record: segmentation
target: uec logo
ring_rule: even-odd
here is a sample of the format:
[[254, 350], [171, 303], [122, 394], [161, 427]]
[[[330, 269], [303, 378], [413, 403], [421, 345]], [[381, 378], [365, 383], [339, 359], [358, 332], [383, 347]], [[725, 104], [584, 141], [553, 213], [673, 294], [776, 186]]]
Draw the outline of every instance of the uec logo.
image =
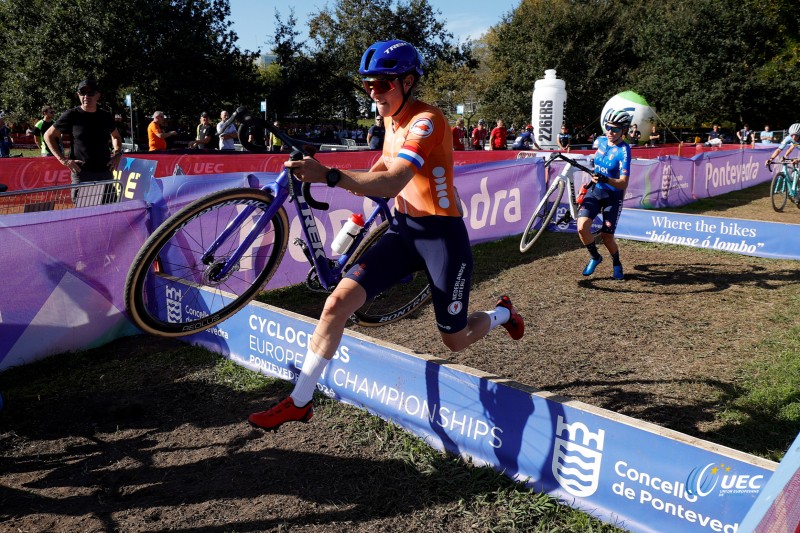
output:
[[710, 495], [718, 485], [721, 493], [733, 490], [751, 492], [758, 492], [763, 487], [764, 475], [752, 475], [730, 474], [731, 467], [721, 464], [710, 463], [702, 467], [697, 467], [692, 470], [687, 478], [686, 489], [688, 494], [703, 497]]

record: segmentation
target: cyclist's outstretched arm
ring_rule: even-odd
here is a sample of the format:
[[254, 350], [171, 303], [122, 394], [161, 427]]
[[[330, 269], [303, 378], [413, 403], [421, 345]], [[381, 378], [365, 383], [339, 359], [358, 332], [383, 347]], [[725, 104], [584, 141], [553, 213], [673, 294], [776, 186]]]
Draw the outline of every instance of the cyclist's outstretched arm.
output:
[[[340, 177], [338, 186], [355, 193], [367, 196], [386, 197], [395, 197], [414, 176], [414, 167], [397, 157], [389, 169], [364, 172], [358, 172], [347, 170], [338, 170]], [[327, 183], [330, 168], [307, 156], [299, 161], [286, 161], [285, 166], [294, 170], [294, 174], [304, 182], [315, 183]]]

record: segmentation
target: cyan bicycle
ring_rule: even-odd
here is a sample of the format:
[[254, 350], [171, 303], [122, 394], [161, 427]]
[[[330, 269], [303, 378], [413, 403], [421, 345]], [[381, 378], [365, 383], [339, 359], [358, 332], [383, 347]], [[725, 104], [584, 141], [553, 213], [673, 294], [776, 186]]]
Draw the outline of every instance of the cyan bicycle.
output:
[[[289, 234], [289, 223], [284, 203], [294, 203], [302, 229], [302, 237], [293, 243], [301, 247], [311, 266], [305, 282], [311, 290], [329, 292], [338, 284], [344, 272], [381, 238], [394, 220], [386, 198], [369, 197], [376, 205], [347, 251], [335, 259], [326, 255], [311, 209], [328, 210], [328, 204], [317, 201], [310, 195], [310, 184], [303, 183], [285, 169], [274, 180], [259, 188], [236, 188], [218, 191], [192, 202], [172, 215], [147, 239], [130, 268], [125, 285], [125, 302], [132, 321], [144, 331], [163, 336], [180, 337], [213, 327], [237, 312], [255, 297], [269, 281], [285, 253]], [[355, 314], [353, 321], [366, 326], [376, 326], [393, 322], [414, 312], [430, 298], [431, 292], [425, 274], [416, 274], [367, 302]], [[246, 150], [258, 152], [266, 151], [264, 129], [268, 130], [293, 149], [290, 158], [296, 161], [309, 153], [308, 146], [278, 130], [258, 116], [249, 115], [245, 108], [239, 108], [224, 126], [240, 119], [239, 137]]]
[[[788, 200], [790, 200], [800, 208], [800, 170], [793, 159], [783, 157], [777, 163], [783, 166], [782, 170], [775, 174], [772, 179], [770, 187], [770, 193], [772, 205], [775, 211], [782, 212]], [[768, 164], [768, 168], [772, 173], [772, 161]]]

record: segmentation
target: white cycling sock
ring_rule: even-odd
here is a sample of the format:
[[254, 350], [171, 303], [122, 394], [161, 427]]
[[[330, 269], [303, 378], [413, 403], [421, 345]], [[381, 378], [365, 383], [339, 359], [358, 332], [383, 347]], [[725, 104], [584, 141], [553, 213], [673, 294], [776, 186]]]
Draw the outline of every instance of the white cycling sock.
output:
[[495, 310], [485, 312], [490, 316], [490, 331], [495, 328], [509, 321], [511, 317], [511, 313], [509, 309], [505, 307], [499, 306], [494, 309]]
[[295, 406], [301, 407], [306, 405], [312, 398], [318, 381], [329, 361], [313, 352], [310, 347], [308, 348], [304, 360], [300, 375], [294, 389], [290, 395], [294, 402]]

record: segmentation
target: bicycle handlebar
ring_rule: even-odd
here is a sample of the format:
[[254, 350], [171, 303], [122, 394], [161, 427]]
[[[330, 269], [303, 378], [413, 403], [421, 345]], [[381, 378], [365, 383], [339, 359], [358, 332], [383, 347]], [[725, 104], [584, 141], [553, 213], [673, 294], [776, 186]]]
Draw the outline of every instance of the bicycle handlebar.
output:
[[766, 162], [768, 170], [772, 173], [772, 165], [777, 163], [778, 164], [785, 164], [790, 163], [788, 164], [794, 165], [795, 163], [794, 164], [795, 159], [791, 158], [786, 158], [785, 156], [781, 156], [781, 160], [777, 162], [773, 161], [774, 160], [769, 160]]
[[[295, 161], [301, 160], [306, 156], [313, 156], [314, 152], [313, 147], [319, 145], [315, 143], [307, 143], [291, 137], [260, 116], [250, 114], [246, 107], [241, 106], [221, 125], [223, 131], [228, 127], [238, 118], [241, 123], [238, 129], [239, 141], [248, 152], [263, 153], [267, 151], [265, 137], [263, 145], [252, 143], [249, 138], [251, 132], [260, 138], [259, 133], [266, 129], [285, 144], [292, 148], [289, 159]], [[302, 194], [311, 208], [324, 211], [329, 209], [329, 204], [314, 199], [311, 193], [311, 184], [303, 181], [302, 188]], [[287, 170], [294, 180], [291, 170]]]
[[546, 162], [545, 165], [546, 167], [550, 165], [553, 161], [557, 159], [561, 159], [565, 161], [571, 165], [593, 176], [594, 171], [586, 167], [572, 159], [566, 156], [559, 152], [554, 152]]

